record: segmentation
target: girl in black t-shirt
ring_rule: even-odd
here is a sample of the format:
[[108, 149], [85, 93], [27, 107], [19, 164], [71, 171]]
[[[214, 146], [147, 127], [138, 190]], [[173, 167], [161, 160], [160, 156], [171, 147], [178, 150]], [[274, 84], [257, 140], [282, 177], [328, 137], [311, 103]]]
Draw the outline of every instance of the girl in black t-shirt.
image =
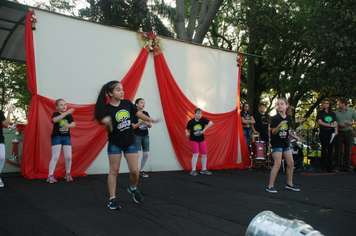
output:
[[295, 191], [300, 191], [293, 183], [293, 176], [294, 162], [289, 141], [289, 136], [299, 141], [299, 137], [290, 132], [291, 120], [290, 116], [287, 114], [287, 110], [289, 107], [287, 100], [283, 98], [279, 98], [277, 101], [277, 115], [273, 117], [270, 125], [271, 131], [271, 143], [273, 151], [274, 164], [272, 169], [270, 173], [270, 177], [268, 186], [266, 189], [267, 192], [273, 193], [277, 193], [277, 191], [274, 187], [275, 180], [278, 172], [281, 166], [282, 156], [286, 160], [287, 166], [286, 174], [287, 176], [287, 182], [285, 188]]
[[251, 144], [250, 143], [252, 131], [252, 125], [255, 124], [255, 120], [254, 117], [249, 114], [249, 105], [246, 101], [244, 104], [243, 102], [243, 108], [240, 114], [241, 116], [242, 123], [245, 140], [247, 145]]
[[63, 148], [64, 157], [65, 157], [66, 174], [65, 179], [68, 181], [74, 181], [71, 175], [72, 155], [72, 149], [70, 135], [70, 129], [75, 127], [76, 125], [71, 114], [74, 112], [74, 109], [67, 109], [67, 104], [63, 99], [59, 99], [55, 101], [56, 108], [57, 106], [58, 111], [52, 114], [52, 118], [53, 128], [51, 136], [52, 153], [52, 157], [49, 166], [49, 174], [46, 182], [53, 183], [57, 182], [53, 174], [58, 160], [61, 152], [61, 148]]
[[[135, 138], [137, 149], [140, 157], [142, 152], [141, 168], [140, 166], [139, 172], [140, 176], [145, 177], [149, 177], [149, 175], [144, 172], [144, 168], [148, 158], [149, 154], [149, 133], [148, 128], [152, 128], [152, 124], [150, 122], [140, 119], [135, 116], [133, 116], [132, 123], [133, 129], [134, 127]], [[143, 98], [140, 98], [136, 99], [135, 104], [138, 109], [138, 113], [142, 113], [149, 117], [149, 116], [148, 112], [143, 110], [145, 107], [145, 101]]]
[[[0, 129], [0, 175], [1, 173], [5, 163], [5, 154], [6, 156], [5, 147], [5, 141], [3, 134], [3, 130], [1, 126]], [[7, 126], [9, 125], [11, 113], [13, 112], [13, 108], [11, 105], [8, 109], [8, 113], [6, 119], [4, 115], [4, 114], [0, 109], [0, 126], [2, 125]], [[1, 177], [0, 179], [0, 187], [4, 187], [4, 182], [3, 184]]]
[[338, 135], [338, 126], [335, 114], [332, 110], [332, 105], [331, 100], [325, 99], [323, 102], [322, 109], [317, 115], [316, 119], [319, 124], [320, 131], [319, 136], [322, 148], [321, 149], [321, 167], [322, 171], [333, 172], [333, 140], [332, 135]]
[[195, 118], [191, 119], [187, 124], [185, 132], [186, 136], [190, 136], [190, 143], [193, 155], [191, 160], [192, 168], [190, 175], [197, 177], [198, 173], [196, 170], [196, 166], [199, 154], [199, 149], [202, 155], [201, 159], [202, 165], [202, 169], [199, 173], [206, 175], [211, 175], [212, 173], [206, 169], [207, 161], [207, 148], [204, 135], [207, 129], [213, 125], [213, 122], [205, 118], [202, 118], [202, 111], [199, 107], [195, 111]]
[[[130, 185], [128, 189], [128, 192], [133, 195], [133, 199], [136, 203], [140, 203], [144, 200], [137, 187], [138, 179], [139, 179], [137, 147], [136, 146], [132, 124], [132, 116], [136, 116], [146, 121], [154, 123], [153, 119], [139, 112], [135, 105], [130, 101], [124, 99], [124, 94], [123, 85], [118, 81], [111, 81], [103, 86], [99, 94], [95, 105], [94, 118], [107, 128], [108, 136], [108, 152], [110, 169], [108, 175], [108, 188], [110, 196], [108, 207], [111, 209], [121, 209], [121, 208], [116, 199], [116, 187], [117, 177], [120, 167], [122, 152], [124, 153], [130, 172]], [[106, 105], [107, 97], [108, 95], [111, 101]]]

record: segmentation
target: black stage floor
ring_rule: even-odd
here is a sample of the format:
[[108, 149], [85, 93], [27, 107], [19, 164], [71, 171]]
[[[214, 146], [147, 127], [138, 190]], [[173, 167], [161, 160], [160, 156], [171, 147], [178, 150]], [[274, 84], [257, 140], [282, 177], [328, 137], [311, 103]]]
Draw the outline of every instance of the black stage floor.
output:
[[107, 207], [108, 197], [106, 181], [106, 175], [94, 175], [74, 179], [74, 183], [61, 180], [54, 184], [47, 184], [44, 179], [28, 180], [17, 174], [2, 174], [5, 187], [0, 189], [0, 235], [72, 235], [89, 236], [126, 235], [134, 236], [139, 235], [149, 236], [154, 235], [245, 235], [248, 226], [254, 217], [262, 211], [269, 210], [285, 218], [302, 220], [325, 235], [356, 235], [356, 177], [353, 173], [307, 176], [295, 173], [294, 183], [301, 188], [301, 192], [294, 192], [284, 188], [286, 176], [282, 171], [277, 177], [276, 186], [278, 195], [265, 192], [269, 176], [269, 170], [222, 170], [213, 172], [212, 176], [190, 176], [188, 171], [152, 172], [149, 178], [140, 178], [139, 187], [144, 197], [143, 204], [136, 204], [126, 190], [129, 182], [127, 174], [119, 174], [117, 194], [122, 210], [111, 210]]

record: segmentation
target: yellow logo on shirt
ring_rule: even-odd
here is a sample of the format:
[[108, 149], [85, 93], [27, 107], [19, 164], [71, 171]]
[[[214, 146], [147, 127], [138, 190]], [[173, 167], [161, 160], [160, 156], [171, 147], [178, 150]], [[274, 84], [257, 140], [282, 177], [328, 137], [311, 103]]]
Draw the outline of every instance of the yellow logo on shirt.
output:
[[117, 129], [121, 131], [130, 128], [131, 123], [130, 118], [130, 113], [126, 110], [121, 110], [117, 112], [115, 116], [116, 120], [118, 123]]

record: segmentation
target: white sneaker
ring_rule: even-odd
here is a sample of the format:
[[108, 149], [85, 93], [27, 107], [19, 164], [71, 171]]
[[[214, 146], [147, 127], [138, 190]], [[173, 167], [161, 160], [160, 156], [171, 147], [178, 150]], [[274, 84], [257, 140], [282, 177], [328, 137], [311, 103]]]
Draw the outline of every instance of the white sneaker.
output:
[[4, 182], [3, 184], [1, 177], [0, 179], [0, 187], [4, 187]]

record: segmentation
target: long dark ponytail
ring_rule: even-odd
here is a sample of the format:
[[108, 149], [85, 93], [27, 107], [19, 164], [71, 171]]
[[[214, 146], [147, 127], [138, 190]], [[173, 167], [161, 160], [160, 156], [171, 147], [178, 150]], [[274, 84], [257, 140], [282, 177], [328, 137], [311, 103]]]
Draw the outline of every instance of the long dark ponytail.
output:
[[111, 81], [103, 85], [103, 86], [100, 91], [94, 108], [94, 119], [98, 120], [100, 122], [104, 117], [108, 115], [105, 107], [107, 100], [107, 96], [111, 96], [108, 94], [113, 91], [116, 85], [117, 84], [121, 82], [117, 81]]

